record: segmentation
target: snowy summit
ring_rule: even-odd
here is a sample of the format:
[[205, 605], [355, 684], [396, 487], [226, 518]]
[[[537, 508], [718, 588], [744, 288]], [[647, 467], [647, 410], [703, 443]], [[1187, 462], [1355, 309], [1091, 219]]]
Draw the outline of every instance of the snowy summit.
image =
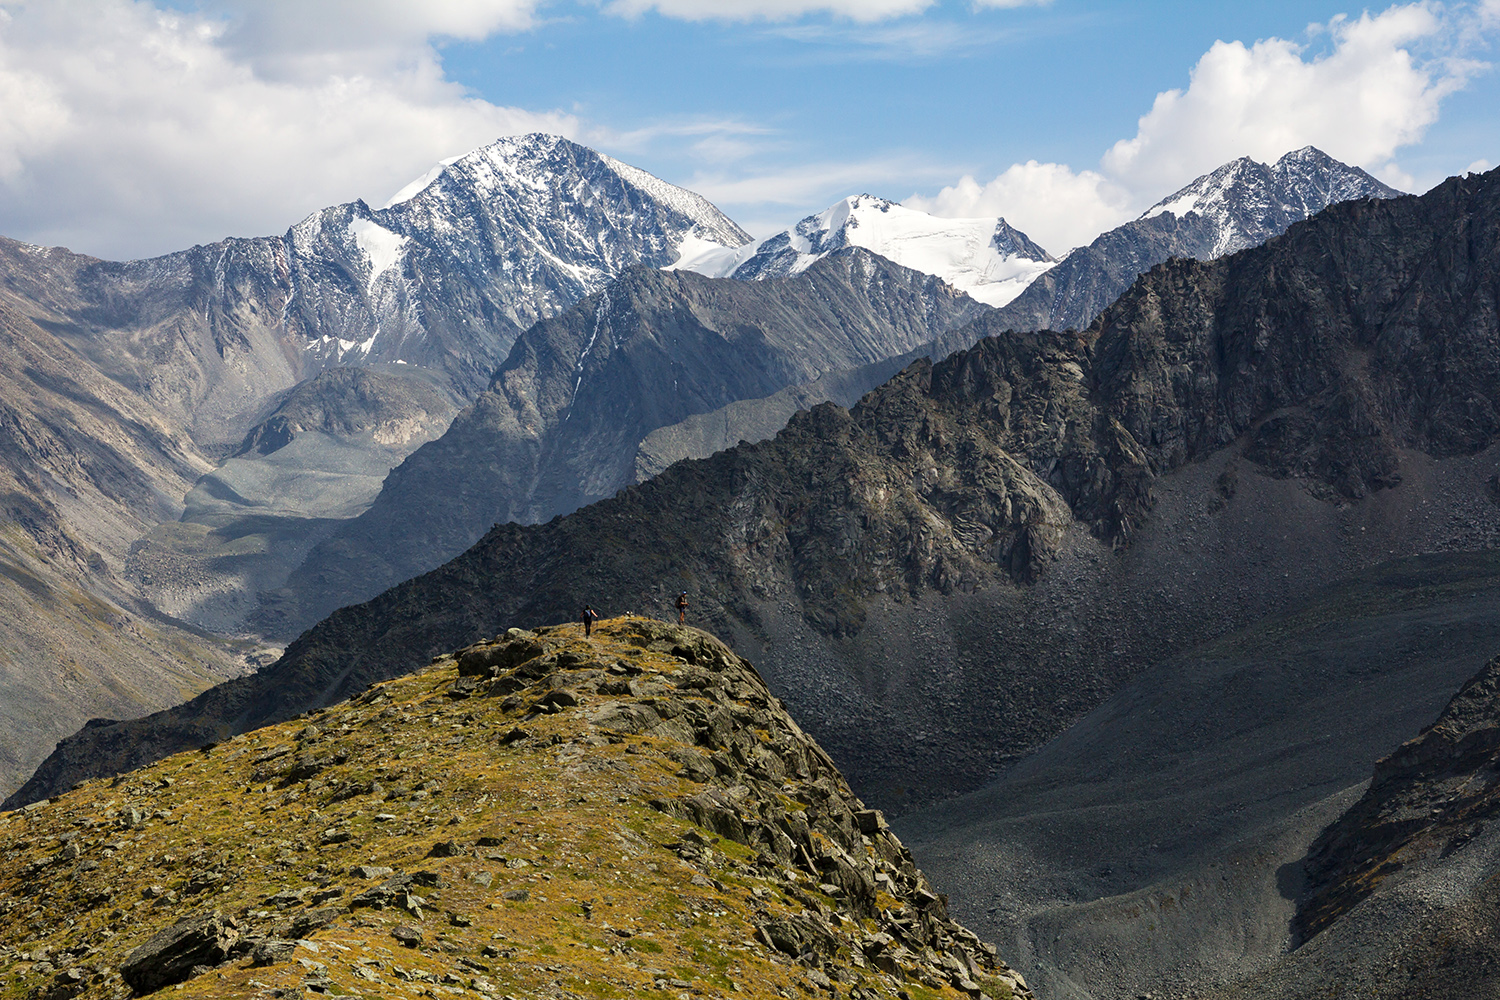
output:
[[1261, 244], [1296, 221], [1310, 217], [1330, 205], [1358, 198], [1390, 198], [1401, 194], [1358, 168], [1345, 164], [1310, 146], [1287, 153], [1270, 166], [1245, 156], [1232, 161], [1203, 176], [1154, 205], [1139, 218], [1145, 220], [1169, 213], [1182, 220], [1195, 213], [1211, 225], [1216, 235], [1211, 245], [1195, 256], [1208, 260]]
[[686, 247], [683, 257], [671, 267], [713, 276], [755, 280], [799, 273], [830, 252], [849, 246], [863, 247], [902, 266], [939, 277], [979, 301], [996, 307], [1008, 303], [1038, 276], [1056, 264], [1053, 257], [1002, 218], [947, 219], [934, 216], [867, 194], [843, 199], [821, 213], [803, 219], [792, 229], [735, 249], [718, 246]]

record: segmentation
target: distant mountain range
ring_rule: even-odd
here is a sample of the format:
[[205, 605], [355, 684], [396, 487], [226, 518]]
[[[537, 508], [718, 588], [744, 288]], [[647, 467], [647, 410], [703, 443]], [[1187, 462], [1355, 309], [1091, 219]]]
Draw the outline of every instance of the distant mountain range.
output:
[[[117, 264], [0, 240], [0, 781], [14, 806], [321, 707], [511, 626], [572, 619], [584, 602], [622, 616], [608, 657], [528, 651], [526, 683], [485, 671], [425, 690], [422, 727], [478, 754], [515, 751], [463, 703], [492, 680], [499, 715], [591, 731], [614, 711], [705, 712], [702, 747], [657, 776], [694, 797], [664, 807], [672, 822], [751, 825], [726, 804], [765, 761], [719, 754], [724, 691], [698, 684], [708, 645], [648, 622], [687, 589], [690, 618], [732, 638], [871, 802], [903, 815], [966, 922], [996, 934], [1042, 995], [1314, 998], [1331, 992], [1462, 997], [1493, 984], [1496, 663], [1500, 552], [1500, 172], [1451, 179], [1418, 199], [1313, 150], [1227, 164], [1059, 262], [1000, 219], [940, 220], [864, 195], [756, 242], [701, 198], [561, 138], [526, 135], [439, 165], [379, 210], [357, 202], [316, 213], [282, 237], [226, 241], [153, 260]], [[977, 952], [922, 950], [962, 930], [928, 920], [948, 904], [908, 879], [886, 941], [860, 936], [867, 965], [905, 939], [926, 986], [971, 988]], [[28, 835], [18, 864], [78, 881], [104, 837], [86, 823], [72, 845]], [[836, 877], [839, 856], [767, 819], [763, 862]], [[676, 693], [639, 687], [627, 645], [681, 659]], [[833, 913], [838, 887], [780, 873], [791, 911]], [[78, 823], [55, 811], [108, 795], [97, 784], [1, 824]], [[86, 974], [34, 951], [11, 956], [71, 991]], [[300, 808], [388, 790], [307, 781]], [[296, 732], [296, 770], [331, 738], [324, 721]], [[618, 743], [624, 732], [589, 736], [577, 769]], [[766, 948], [807, 954], [762, 922]], [[839, 820], [840, 844], [880, 843]], [[122, 777], [119, 795], [168, 794]], [[832, 787], [798, 773], [815, 805]], [[376, 710], [370, 733], [399, 722]]]
[[[615, 491], [672, 461], [774, 433], [795, 410], [832, 397], [849, 404], [917, 356], [940, 357], [973, 341], [952, 334], [985, 306], [957, 295], [943, 281], [997, 303], [1054, 265], [1044, 250], [1000, 220], [939, 220], [869, 196], [848, 199], [777, 237], [756, 242], [702, 198], [560, 137], [533, 135], [504, 139], [434, 168], [379, 210], [357, 201], [319, 211], [278, 237], [232, 239], [145, 261], [114, 263], [6, 241], [0, 319], [16, 338], [4, 403], [12, 411], [4, 598], [11, 610], [1, 642], [17, 650], [0, 735], [0, 787], [19, 780], [50, 743], [94, 714], [127, 715], [162, 706], [275, 655], [244, 631], [252, 622], [278, 636], [457, 553], [499, 519], [544, 519]], [[600, 294], [622, 273], [643, 289], [658, 268], [702, 269], [715, 260], [759, 290], [682, 274], [679, 293], [616, 294], [611, 322], [599, 324]], [[47, 596], [75, 590], [109, 636], [106, 641]], [[58, 691], [45, 665], [62, 654], [79, 680]], [[1348, 167], [1308, 162], [1335, 194]], [[116, 649], [114, 639], [133, 628], [159, 637]], [[1228, 184], [1215, 204], [1235, 203], [1253, 188]], [[387, 473], [428, 441], [428, 451], [387, 480]], [[458, 492], [427, 492], [437, 482], [463, 485]]]
[[0, 239], [0, 333], [10, 344], [0, 359], [4, 500], [0, 647], [11, 654], [0, 658], [0, 788], [21, 780], [47, 745], [96, 714], [133, 714], [176, 703], [211, 682], [268, 661], [258, 641], [194, 633], [193, 627], [237, 633], [259, 590], [280, 584], [315, 543], [371, 502], [390, 467], [445, 429], [455, 413], [488, 383], [522, 330], [602, 288], [624, 268], [671, 264], [685, 245], [740, 244], [750, 238], [702, 198], [560, 137], [535, 135], [503, 139], [436, 168], [381, 210], [356, 202], [321, 210], [277, 237], [231, 239], [148, 260], [120, 264]]

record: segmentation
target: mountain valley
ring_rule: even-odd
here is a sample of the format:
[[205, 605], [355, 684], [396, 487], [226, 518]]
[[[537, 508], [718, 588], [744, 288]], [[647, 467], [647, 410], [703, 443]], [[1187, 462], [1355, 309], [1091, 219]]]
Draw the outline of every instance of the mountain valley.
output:
[[317, 211], [279, 237], [231, 239], [150, 260], [111, 262], [0, 239], [0, 325], [5, 331], [5, 538], [0, 600], [7, 608], [0, 710], [0, 788], [18, 785], [57, 740], [96, 716], [128, 716], [158, 709], [275, 659], [280, 650], [243, 628], [259, 591], [278, 586], [314, 545], [371, 502], [387, 472], [427, 439], [436, 437], [491, 376], [522, 328], [601, 288], [618, 272], [639, 263], [662, 267], [677, 259], [683, 246], [719, 240], [735, 246], [750, 238], [703, 199], [558, 136], [506, 138], [440, 166], [379, 211], [357, 202]]
[[782, 282], [717, 281], [687, 272], [636, 269], [573, 309], [526, 332], [487, 389], [439, 440], [419, 450], [391, 474], [371, 508], [312, 551], [281, 591], [268, 596], [266, 614], [255, 622], [262, 633], [289, 639], [342, 605], [356, 603], [459, 555], [496, 523], [545, 521], [615, 493], [635, 481], [637, 452], [647, 434], [736, 400], [762, 398], [791, 384], [907, 353], [986, 310], [933, 277], [908, 270], [858, 248], [849, 248]]

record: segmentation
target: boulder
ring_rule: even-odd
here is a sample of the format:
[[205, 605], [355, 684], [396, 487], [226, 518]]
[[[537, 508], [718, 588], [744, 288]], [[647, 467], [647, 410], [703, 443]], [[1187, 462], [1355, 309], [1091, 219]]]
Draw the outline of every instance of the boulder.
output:
[[121, 976], [137, 994], [144, 994], [191, 979], [199, 967], [213, 968], [226, 961], [239, 937], [238, 923], [232, 918], [215, 911], [192, 916], [158, 932], [131, 953], [120, 967]]

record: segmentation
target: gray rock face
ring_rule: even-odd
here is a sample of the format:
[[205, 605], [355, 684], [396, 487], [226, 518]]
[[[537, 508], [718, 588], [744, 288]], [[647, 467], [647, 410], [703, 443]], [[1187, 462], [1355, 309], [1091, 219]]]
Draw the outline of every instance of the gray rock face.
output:
[[234, 455], [270, 455], [291, 443], [300, 433], [315, 432], [346, 437], [368, 432], [378, 441], [400, 446], [430, 423], [452, 417], [455, 402], [422, 370], [406, 373], [396, 369], [332, 368], [302, 383], [286, 394], [267, 417], [250, 430]]
[[1000, 324], [1018, 329], [1084, 329], [1141, 274], [1174, 256], [1209, 260], [1259, 245], [1332, 204], [1353, 199], [1394, 197], [1401, 194], [1359, 169], [1344, 165], [1311, 146], [1289, 153], [1270, 166], [1245, 157], [1232, 161], [1162, 200], [1140, 218], [1101, 235], [1090, 244], [1072, 251], [1056, 266], [1042, 275], [1002, 310]]
[[660, 428], [740, 399], [758, 398], [819, 374], [901, 355], [986, 309], [933, 278], [897, 266], [855, 247], [835, 254], [801, 275], [781, 281], [746, 283], [705, 278], [697, 274], [639, 269], [562, 315], [525, 333], [491, 385], [439, 440], [423, 447], [392, 473], [371, 509], [316, 548], [259, 620], [269, 633], [291, 636], [338, 606], [363, 599], [441, 563], [474, 543], [494, 522], [541, 522], [610, 495], [635, 481], [637, 452], [643, 437]]
[[128, 547], [156, 522], [177, 517], [183, 495], [209, 466], [187, 434], [129, 388], [109, 378], [72, 350], [56, 331], [67, 327], [64, 305], [74, 301], [69, 283], [43, 266], [68, 256], [0, 239], [0, 651], [0, 788], [16, 788], [59, 739], [93, 717], [127, 718], [149, 712], [249, 668], [234, 651], [156, 618], [139, 602], [124, 579]]
[[654, 430], [640, 442], [635, 462], [635, 482], [644, 482], [681, 459], [704, 458], [744, 441], [754, 442], [773, 438], [798, 411], [810, 409], [823, 402], [832, 402], [850, 408], [866, 393], [892, 378], [923, 352], [919, 349], [859, 368], [837, 370], [820, 375], [815, 381], [796, 384], [766, 397], [735, 402], [708, 413], [694, 415], [674, 424]]

